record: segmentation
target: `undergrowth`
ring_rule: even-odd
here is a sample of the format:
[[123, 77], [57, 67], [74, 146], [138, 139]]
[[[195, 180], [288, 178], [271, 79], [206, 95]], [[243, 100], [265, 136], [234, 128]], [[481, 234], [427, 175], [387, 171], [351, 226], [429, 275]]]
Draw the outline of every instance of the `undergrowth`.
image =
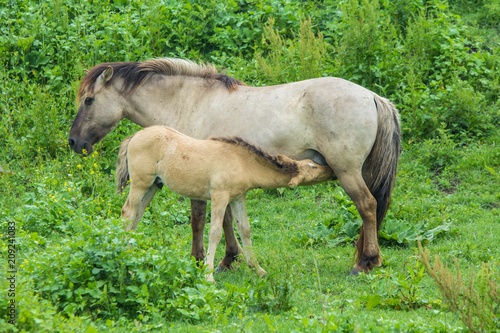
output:
[[488, 263], [481, 263], [479, 271], [475, 276], [474, 269], [474, 264], [471, 264], [469, 276], [464, 279], [461, 274], [458, 262], [454, 257], [454, 270], [449, 268], [441, 262], [439, 255], [435, 255], [434, 265], [431, 264], [430, 251], [426, 247], [425, 251], [419, 243], [419, 248], [420, 260], [424, 264], [427, 271], [437, 285], [446, 305], [453, 311], [458, 313], [462, 321], [471, 332], [488, 332], [500, 329], [500, 323], [497, 318], [500, 308], [500, 293], [498, 288], [499, 274], [497, 265], [492, 266]]

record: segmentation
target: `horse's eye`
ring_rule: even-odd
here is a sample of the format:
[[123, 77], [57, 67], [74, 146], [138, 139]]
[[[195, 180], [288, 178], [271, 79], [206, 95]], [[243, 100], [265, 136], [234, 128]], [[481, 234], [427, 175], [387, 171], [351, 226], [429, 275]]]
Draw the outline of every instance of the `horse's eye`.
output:
[[88, 106], [92, 104], [94, 100], [94, 98], [88, 97], [87, 97], [84, 102], [86, 106], [87, 105]]

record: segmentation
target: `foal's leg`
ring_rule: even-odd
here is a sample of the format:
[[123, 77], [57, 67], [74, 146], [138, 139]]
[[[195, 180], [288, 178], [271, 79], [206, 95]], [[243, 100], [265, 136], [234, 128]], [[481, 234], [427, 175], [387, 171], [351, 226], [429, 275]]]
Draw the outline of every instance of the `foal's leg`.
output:
[[223, 271], [227, 269], [231, 269], [231, 265], [238, 255], [244, 253], [238, 241], [234, 232], [233, 220], [233, 216], [231, 210], [231, 208], [228, 204], [224, 217], [223, 226], [226, 245], [226, 250], [224, 259], [219, 263], [217, 270], [219, 271]]
[[122, 218], [130, 222], [125, 226], [125, 230], [130, 230], [135, 231], [143, 215], [146, 208], [150, 203], [158, 189], [159, 189], [156, 185], [152, 184], [148, 186], [145, 184], [131, 184], [129, 194], [125, 203], [122, 209]]
[[256, 271], [259, 276], [263, 276], [267, 274], [267, 272], [261, 268], [254, 254], [251, 241], [251, 236], [250, 227], [246, 211], [245, 198], [245, 193], [230, 202], [230, 205], [235, 216], [237, 225], [238, 232], [242, 240], [243, 246], [243, 252], [245, 255], [247, 264]]
[[[204, 229], [206, 222], [206, 209], [207, 205], [206, 201], [191, 199], [191, 215], [192, 241], [192, 248], [191, 255], [199, 261], [203, 260], [206, 257], [206, 253], [204, 249]], [[219, 264], [220, 270], [230, 269], [232, 263], [239, 254], [244, 253], [238, 241], [234, 232], [233, 219], [229, 205], [224, 216], [223, 226], [226, 244], [226, 252], [225, 257]]]
[[381, 262], [381, 257], [378, 242], [378, 234], [376, 216], [377, 202], [370, 192], [363, 179], [360, 172], [353, 171], [340, 174], [336, 173], [341, 184], [345, 191], [353, 201], [363, 221], [357, 245], [357, 261], [351, 273], [351, 274], [356, 275], [363, 271], [367, 273], [371, 269], [376, 266], [380, 266]]
[[224, 216], [229, 199], [229, 195], [224, 192], [220, 193], [212, 193], [212, 201], [211, 222], [209, 234], [209, 242], [207, 262], [207, 268], [209, 272], [206, 276], [207, 281], [215, 282], [213, 275], [215, 254], [217, 246], [222, 236], [222, 227]]

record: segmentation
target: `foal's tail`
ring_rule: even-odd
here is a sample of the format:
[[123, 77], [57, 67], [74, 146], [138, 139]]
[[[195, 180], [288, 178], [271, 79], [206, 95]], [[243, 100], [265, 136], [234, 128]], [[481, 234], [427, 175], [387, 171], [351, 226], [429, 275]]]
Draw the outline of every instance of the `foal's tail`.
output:
[[127, 157], [128, 146], [130, 142], [133, 137], [133, 135], [123, 141], [120, 147], [118, 155], [118, 159], [116, 165], [116, 187], [117, 193], [122, 193], [128, 184], [129, 179], [129, 175]]
[[377, 209], [376, 213], [377, 223], [377, 230], [379, 230], [383, 220], [389, 207], [392, 190], [394, 186], [397, 169], [397, 166], [401, 151], [401, 132], [398, 113], [394, 105], [387, 99], [376, 95], [374, 101], [376, 105], [378, 117], [378, 129], [376, 139], [372, 149], [365, 163], [365, 168], [370, 174], [367, 180], [367, 184], [370, 191], [377, 201]]

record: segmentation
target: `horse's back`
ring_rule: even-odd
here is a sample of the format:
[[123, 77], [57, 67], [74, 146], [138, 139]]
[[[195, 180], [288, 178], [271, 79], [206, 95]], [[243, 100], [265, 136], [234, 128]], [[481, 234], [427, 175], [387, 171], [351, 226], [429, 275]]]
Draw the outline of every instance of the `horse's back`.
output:
[[[230, 93], [221, 89], [216, 102], [207, 101], [207, 107], [198, 110], [188, 125], [182, 125], [181, 131], [193, 137], [204, 138], [211, 136], [239, 136], [273, 154], [281, 153], [297, 159], [310, 158], [322, 145], [333, 138], [340, 141], [367, 129], [364, 127], [376, 128], [376, 109], [373, 100], [376, 94], [356, 84], [340, 78], [325, 77], [278, 85], [262, 87], [240, 86], [237, 90]], [[369, 133], [374, 137], [373, 130]], [[315, 162], [321, 162], [318, 158]]]
[[248, 97], [246, 103], [242, 103], [236, 114], [247, 121], [232, 118], [231, 128], [226, 128], [224, 124], [214, 124], [216, 129], [219, 125], [221, 131], [233, 131], [273, 153], [282, 153], [297, 159], [307, 158], [311, 152], [318, 152], [323, 155], [331, 153], [341, 160], [343, 152], [359, 155], [363, 158], [368, 154], [375, 139], [377, 130], [377, 111], [375, 101], [377, 95], [369, 90], [349, 81], [340, 78], [326, 77], [267, 87], [241, 87], [242, 94]]

